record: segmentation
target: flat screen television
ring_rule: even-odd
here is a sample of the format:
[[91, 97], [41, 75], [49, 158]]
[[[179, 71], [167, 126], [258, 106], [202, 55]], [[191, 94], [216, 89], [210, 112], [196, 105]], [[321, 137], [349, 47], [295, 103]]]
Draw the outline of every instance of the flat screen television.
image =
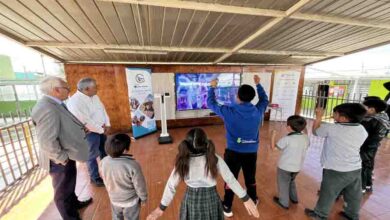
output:
[[240, 73], [176, 73], [175, 76], [176, 102], [176, 107], [177, 111], [193, 110], [208, 109], [207, 104], [207, 94], [210, 84], [209, 82], [214, 79], [218, 79], [218, 86], [216, 90], [216, 94], [217, 100], [220, 104], [229, 105], [234, 103], [236, 94], [240, 85]]

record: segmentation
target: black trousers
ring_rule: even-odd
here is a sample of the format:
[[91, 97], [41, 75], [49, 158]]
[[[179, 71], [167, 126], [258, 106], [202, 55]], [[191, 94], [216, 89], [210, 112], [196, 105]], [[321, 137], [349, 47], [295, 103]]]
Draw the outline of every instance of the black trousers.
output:
[[366, 186], [372, 186], [372, 174], [374, 167], [375, 156], [377, 152], [377, 148], [362, 148], [360, 152], [360, 154], [362, 161], [362, 188], [366, 190]]
[[100, 140], [99, 151], [100, 153], [99, 157], [100, 155], [100, 160], [101, 160], [106, 156], [107, 156], [106, 152], [105, 151], [105, 142], [107, 138], [108, 137], [104, 134], [100, 134]]
[[52, 179], [52, 185], [54, 189], [54, 201], [57, 208], [61, 216], [65, 220], [79, 220], [81, 219], [79, 215], [78, 211], [75, 205], [79, 202], [75, 193], [76, 181], [77, 173], [76, 166], [76, 162], [70, 159], [65, 166], [60, 164], [56, 164], [50, 161], [50, 169], [49, 173]]
[[[238, 178], [239, 173], [241, 168], [242, 168], [248, 195], [254, 202], [258, 199], [256, 189], [256, 177], [255, 179], [256, 171], [257, 153], [241, 153], [226, 149], [224, 156], [224, 159], [227, 165], [235, 177]], [[227, 207], [231, 207], [233, 202], [234, 192], [228, 187], [225, 182], [225, 192], [223, 204]]]

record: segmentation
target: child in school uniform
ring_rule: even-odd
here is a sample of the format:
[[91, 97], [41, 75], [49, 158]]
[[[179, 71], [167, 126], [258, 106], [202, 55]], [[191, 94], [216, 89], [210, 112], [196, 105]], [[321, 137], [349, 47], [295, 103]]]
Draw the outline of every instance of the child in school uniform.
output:
[[372, 175], [374, 167], [375, 156], [378, 149], [380, 145], [381, 140], [385, 137], [388, 132], [390, 128], [390, 124], [388, 116], [385, 112], [387, 106], [386, 102], [379, 99], [375, 99], [371, 98], [364, 101], [363, 104], [367, 109], [367, 114], [364, 118], [361, 123], [366, 130], [368, 134], [367, 138], [363, 144], [360, 149], [360, 154], [362, 161], [362, 192], [364, 193], [373, 191], [372, 184]]
[[360, 148], [364, 142], [368, 135], [365, 129], [360, 123], [365, 115], [366, 111], [365, 107], [358, 103], [345, 103], [337, 106], [333, 109], [334, 124], [328, 123], [321, 123], [324, 110], [320, 108], [316, 108], [316, 118], [313, 124], [313, 134], [317, 136], [325, 138], [325, 140], [321, 156], [321, 164], [323, 168], [323, 174], [319, 197], [314, 210], [309, 209], [305, 209], [305, 214], [313, 219], [327, 219], [329, 213], [338, 195], [342, 192], [344, 200], [348, 205], [344, 207], [344, 211], [338, 213], [345, 218], [355, 220], [359, 219], [360, 202], [362, 197], [361, 184], [361, 169]]
[[167, 182], [160, 205], [147, 218], [147, 220], [153, 220], [163, 215], [164, 211], [171, 202], [176, 192], [177, 185], [182, 181], [186, 182], [187, 187], [185, 195], [181, 204], [180, 215], [181, 220], [224, 220], [222, 204], [216, 189], [216, 179], [219, 173], [229, 186], [242, 200], [249, 214], [257, 218], [260, 217], [256, 206], [235, 178], [222, 158], [215, 154], [215, 147], [212, 141], [208, 139], [206, 134], [201, 128], [193, 128], [186, 134], [186, 139], [181, 142], [178, 147], [178, 153], [176, 157], [175, 166]]
[[129, 151], [131, 140], [129, 136], [125, 134], [117, 134], [110, 137], [107, 141], [105, 147], [105, 151], [109, 156], [105, 157], [101, 162], [102, 172], [102, 176], [111, 202], [112, 212], [112, 220], [139, 220], [140, 209], [140, 205], [145, 203], [147, 199], [147, 188], [144, 176], [140, 166], [133, 156], [128, 153]]
[[298, 203], [298, 199], [295, 181], [295, 179], [299, 172], [303, 164], [306, 154], [307, 149], [309, 146], [309, 139], [307, 135], [302, 132], [306, 126], [306, 120], [302, 117], [298, 115], [292, 115], [287, 120], [287, 129], [288, 133], [287, 136], [283, 137], [275, 144], [276, 131], [273, 129], [271, 136], [271, 149], [278, 148], [281, 152], [278, 164], [277, 172], [277, 176], [278, 196], [273, 197], [273, 201], [282, 208], [287, 209], [289, 208], [289, 201], [295, 204]]

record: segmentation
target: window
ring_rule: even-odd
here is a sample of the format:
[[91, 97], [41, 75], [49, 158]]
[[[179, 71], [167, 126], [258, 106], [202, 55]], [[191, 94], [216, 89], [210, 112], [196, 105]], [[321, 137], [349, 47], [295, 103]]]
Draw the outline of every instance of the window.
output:
[[11, 85], [3, 85], [5, 86], [0, 86], [0, 101], [15, 101], [15, 97], [13, 89]]

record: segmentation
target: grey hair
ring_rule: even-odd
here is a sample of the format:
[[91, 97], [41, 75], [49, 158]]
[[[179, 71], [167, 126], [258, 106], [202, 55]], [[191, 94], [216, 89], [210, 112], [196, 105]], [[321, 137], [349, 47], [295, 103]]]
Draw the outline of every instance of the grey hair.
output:
[[96, 80], [92, 78], [88, 77], [87, 78], [83, 78], [78, 82], [77, 87], [79, 91], [82, 91], [86, 89], [86, 88], [90, 88], [92, 86], [96, 85]]
[[52, 92], [54, 88], [59, 87], [60, 87], [62, 83], [66, 83], [65, 80], [59, 77], [51, 76], [49, 76], [45, 78], [40, 82], [40, 89], [43, 94], [48, 95]]

